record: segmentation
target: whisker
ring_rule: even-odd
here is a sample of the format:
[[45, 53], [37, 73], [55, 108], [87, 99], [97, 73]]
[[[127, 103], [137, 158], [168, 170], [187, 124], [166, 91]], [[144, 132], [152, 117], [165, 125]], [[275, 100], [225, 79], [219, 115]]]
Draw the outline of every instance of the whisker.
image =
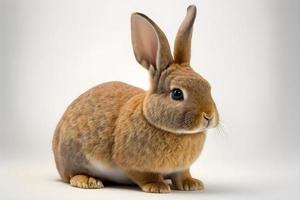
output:
[[229, 135], [226, 127], [223, 121], [219, 120], [219, 121], [218, 125], [213, 129], [217, 132], [217, 135], [223, 135], [228, 136]]

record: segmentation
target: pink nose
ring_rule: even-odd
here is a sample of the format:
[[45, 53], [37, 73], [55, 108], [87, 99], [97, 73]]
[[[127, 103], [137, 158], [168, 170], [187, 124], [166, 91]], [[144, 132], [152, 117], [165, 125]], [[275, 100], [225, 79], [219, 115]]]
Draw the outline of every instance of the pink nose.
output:
[[214, 115], [215, 114], [211, 114], [209, 115], [205, 113], [203, 113], [203, 117], [209, 122], [213, 119]]

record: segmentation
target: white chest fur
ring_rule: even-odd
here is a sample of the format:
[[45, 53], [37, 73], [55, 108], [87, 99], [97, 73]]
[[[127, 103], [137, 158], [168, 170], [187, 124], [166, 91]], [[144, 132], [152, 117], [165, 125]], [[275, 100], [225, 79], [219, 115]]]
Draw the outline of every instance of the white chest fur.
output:
[[93, 176], [98, 177], [101, 181], [101, 179], [106, 180], [113, 181], [118, 183], [129, 184], [133, 182], [127, 177], [127, 176], [125, 172], [116, 167], [111, 167], [103, 165], [101, 162], [93, 160], [90, 160], [90, 161], [87, 167], [91, 176]]

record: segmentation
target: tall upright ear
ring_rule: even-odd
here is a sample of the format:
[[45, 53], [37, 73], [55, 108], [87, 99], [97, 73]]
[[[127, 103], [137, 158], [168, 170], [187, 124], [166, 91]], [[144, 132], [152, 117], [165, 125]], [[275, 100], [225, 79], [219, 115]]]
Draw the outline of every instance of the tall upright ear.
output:
[[168, 41], [166, 37], [159, 27], [148, 17], [140, 13], [133, 13], [131, 17], [131, 35], [133, 48], [136, 59], [141, 65], [148, 69], [149, 69], [152, 65], [155, 71], [163, 71], [173, 60]]
[[192, 36], [193, 26], [196, 16], [196, 6], [192, 5], [187, 8], [187, 13], [177, 33], [175, 41], [174, 52], [174, 58], [175, 62], [180, 64], [183, 63], [188, 63], [190, 62], [191, 52], [191, 44]]

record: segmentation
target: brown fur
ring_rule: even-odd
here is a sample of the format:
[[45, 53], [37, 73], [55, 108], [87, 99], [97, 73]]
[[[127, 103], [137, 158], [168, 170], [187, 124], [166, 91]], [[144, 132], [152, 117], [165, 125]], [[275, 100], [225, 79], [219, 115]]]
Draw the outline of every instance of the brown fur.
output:
[[[185, 53], [179, 53], [180, 59], [175, 57], [174, 62], [170, 52], [168, 42], [163, 33], [154, 22], [144, 15], [136, 13], [132, 15], [133, 46], [137, 60], [150, 72], [151, 88], [147, 92], [139, 88], [119, 82], [110, 82], [99, 85], [89, 90], [76, 99], [66, 110], [55, 131], [53, 142], [53, 149], [57, 168], [64, 181], [69, 182], [74, 186], [84, 188], [99, 188], [103, 186], [100, 180], [96, 181], [95, 177], [90, 172], [88, 166], [92, 159], [108, 167], [120, 169], [145, 192], [169, 192], [170, 188], [164, 181], [164, 177], [169, 176], [172, 180], [174, 189], [185, 190], [192, 190], [203, 189], [202, 182], [192, 178], [189, 171], [189, 167], [198, 157], [203, 147], [206, 135], [204, 130], [207, 122], [206, 117], [212, 118], [212, 127], [218, 123], [218, 113], [214, 102], [211, 96], [209, 83], [198, 74], [192, 70], [187, 59], [190, 54], [190, 46], [184, 49]], [[195, 7], [188, 8], [188, 14], [180, 29], [177, 40], [179, 46], [184, 44], [180, 40], [190, 41], [195, 12]], [[176, 101], [171, 98], [170, 93], [173, 86], [177, 88], [182, 88], [188, 92], [183, 101]], [[185, 131], [192, 131], [200, 126], [204, 129], [191, 134], [185, 134]], [[149, 41], [143, 45], [139, 44], [145, 40]], [[176, 60], [187, 61], [183, 63], [176, 62]], [[174, 48], [180, 50], [180, 46]]]

